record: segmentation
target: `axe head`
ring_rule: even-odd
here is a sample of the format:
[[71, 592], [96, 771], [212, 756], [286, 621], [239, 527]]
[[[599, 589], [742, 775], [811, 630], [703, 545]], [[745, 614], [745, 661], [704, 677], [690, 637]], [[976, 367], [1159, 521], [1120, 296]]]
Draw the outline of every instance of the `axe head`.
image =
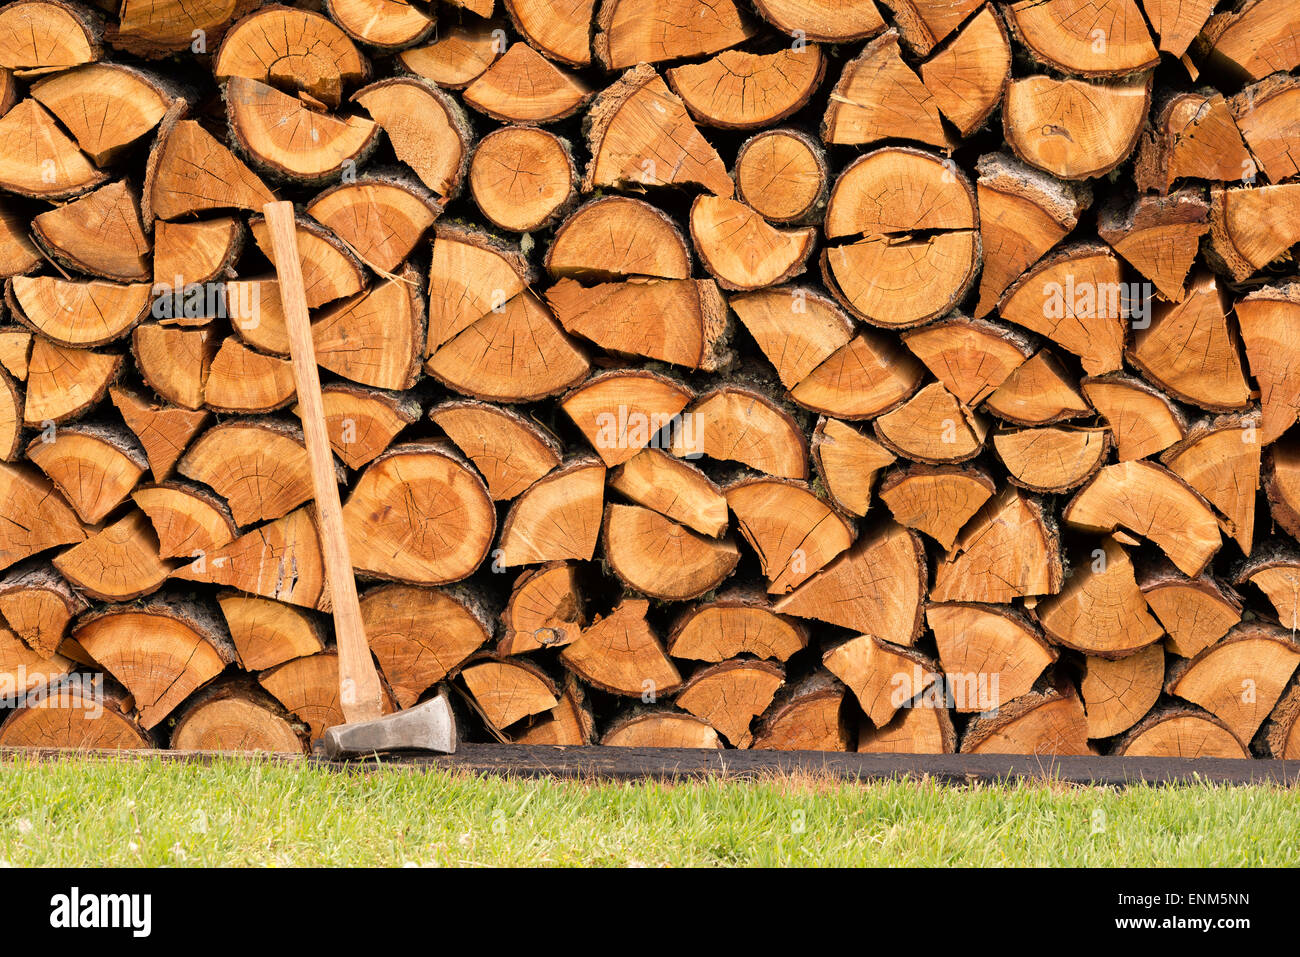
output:
[[408, 750], [429, 751], [446, 754], [455, 753], [458, 741], [456, 723], [446, 691], [440, 691], [435, 697], [412, 708], [368, 721], [334, 726], [325, 731], [322, 743], [326, 757], [336, 759], [387, 751]]

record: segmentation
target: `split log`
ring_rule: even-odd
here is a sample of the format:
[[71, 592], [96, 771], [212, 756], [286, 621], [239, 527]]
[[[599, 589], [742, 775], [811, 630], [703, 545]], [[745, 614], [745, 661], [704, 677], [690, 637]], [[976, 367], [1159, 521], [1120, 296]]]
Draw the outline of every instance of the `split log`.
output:
[[1033, 355], [1033, 350], [1025, 336], [1016, 331], [989, 321], [955, 316], [901, 334], [904, 343], [963, 405], [973, 408], [995, 391], [1011, 374]]
[[716, 460], [736, 462], [778, 478], [807, 479], [808, 442], [797, 423], [790, 414], [759, 392], [748, 388], [726, 386], [703, 394], [688, 409], [689, 427], [678, 430], [673, 438], [671, 452], [680, 457], [696, 457], [703, 455]]
[[379, 174], [334, 186], [319, 195], [306, 206], [306, 212], [346, 243], [349, 249], [367, 265], [381, 274], [397, 271], [441, 212], [441, 208], [423, 188], [408, 178]]
[[805, 628], [793, 619], [776, 614], [760, 593], [746, 593], [733, 591], [724, 594], [717, 599], [694, 607], [680, 616], [673, 626], [668, 639], [669, 652], [674, 657], [718, 663], [745, 654], [784, 662], [808, 645], [809, 637]]
[[860, 753], [925, 754], [941, 754], [954, 753], [957, 748], [957, 737], [947, 708], [926, 703], [924, 691], [914, 703], [901, 709], [890, 723], [878, 729], [864, 721], [859, 727], [856, 750]]
[[682, 186], [697, 185], [723, 198], [732, 195], [734, 185], [718, 153], [695, 127], [681, 101], [648, 64], [643, 63], [630, 70], [595, 98], [588, 112], [588, 151], [592, 157], [581, 185], [585, 193], [597, 189], [677, 185]]
[[45, 277], [15, 277], [6, 283], [6, 300], [15, 318], [58, 345], [74, 348], [103, 346], [123, 336], [144, 318], [150, 306], [150, 286], [142, 283], [123, 285], [98, 281], [74, 282]]
[[[1009, 6], [1008, 13], [1013, 31], [1036, 59], [1049, 66], [1067, 73], [1084, 76], [1121, 76], [1149, 69], [1158, 63], [1159, 58], [1136, 0], [1106, 0], [1094, 7], [1077, 0], [1048, 0], [1044, 2], [1020, 1]], [[1106, 24], [1103, 41], [1098, 43], [1091, 29], [1102, 21]]]
[[10, 711], [0, 729], [0, 747], [14, 747], [75, 749], [79, 751], [148, 749], [154, 746], [153, 737], [135, 720], [132, 698], [119, 688], [111, 686], [100, 678], [97, 690], [74, 684], [48, 694], [25, 699], [21, 706]]
[[560, 698], [559, 704], [545, 716], [535, 720], [527, 729], [514, 738], [517, 743], [529, 745], [572, 746], [588, 746], [595, 743], [595, 721], [579, 681], [570, 674]]
[[953, 602], [928, 605], [926, 619], [934, 635], [942, 669], [946, 695], [943, 703], [962, 713], [994, 710], [1030, 691], [1046, 669], [1057, 660], [1058, 654], [1028, 617], [1009, 606]]
[[353, 42], [334, 21], [315, 11], [276, 5], [258, 10], [239, 20], [226, 35], [213, 60], [212, 69], [219, 84], [236, 75], [268, 84], [302, 90], [331, 107], [337, 107], [342, 97], [344, 88], [362, 82], [369, 72], [369, 64]]
[[1111, 443], [1110, 430], [1097, 428], [1046, 427], [995, 433], [993, 444], [1001, 461], [1007, 470], [1009, 481], [1023, 488], [1040, 493], [1064, 493], [1080, 485], [1098, 471], [1109, 454]]
[[886, 448], [843, 422], [822, 416], [819, 420], [812, 439], [812, 456], [817, 473], [831, 500], [840, 509], [853, 515], [865, 516], [869, 508], [876, 472], [896, 462], [895, 456]]
[[1133, 564], [1127, 552], [1114, 538], [1106, 537], [1098, 547], [1076, 556], [1059, 592], [1039, 602], [1034, 612], [1049, 639], [1094, 657], [1111, 659], [1125, 657], [1159, 641], [1164, 633], [1148, 610], [1144, 596], [1137, 584]]
[[852, 522], [839, 514], [803, 483], [770, 478], [746, 477], [730, 483], [725, 492], [727, 505], [736, 517], [739, 531], [758, 556], [763, 575], [768, 579], [768, 593], [787, 594], [820, 570], [851, 545], [856, 537], [856, 530]]
[[[296, 217], [295, 232], [308, 307], [315, 308], [362, 291], [365, 285], [365, 275], [361, 263], [332, 232], [304, 217]], [[263, 217], [257, 216], [250, 219], [250, 228], [257, 246], [274, 266], [275, 261], [270, 232]], [[287, 346], [276, 351], [288, 352]]]
[[1300, 376], [1292, 370], [1300, 365], [1300, 355], [1289, 332], [1291, 325], [1300, 315], [1300, 285], [1270, 286], [1255, 290], [1237, 302], [1234, 308], [1251, 374], [1260, 388], [1261, 416], [1259, 441], [1261, 445], [1269, 445], [1278, 439], [1300, 417]]
[[1159, 41], [1158, 50], [1182, 59], [1217, 5], [1211, 0], [1196, 0], [1192, 2], [1171, 2], [1167, 0], [1142, 0], [1142, 9]]
[[975, 315], [983, 316], [993, 309], [1008, 286], [1078, 224], [1079, 213], [1090, 203], [1091, 195], [1085, 188], [1058, 180], [1024, 163], [1007, 153], [992, 153], [981, 156], [976, 165], [978, 173], [977, 190], [983, 264]]
[[[329, 727], [345, 723], [339, 700], [339, 671], [337, 655], [332, 651], [323, 653], [293, 659], [259, 674], [256, 679], [283, 707], [308, 726], [311, 742], [317, 741]], [[383, 699], [386, 712], [392, 709], [386, 694]]]
[[1273, 521], [1292, 537], [1300, 540], [1300, 449], [1293, 441], [1275, 443], [1271, 446], [1265, 459], [1264, 474], [1264, 485]]
[[512, 655], [545, 648], [559, 647], [573, 642], [588, 623], [578, 579], [578, 566], [571, 562], [550, 562], [538, 568], [525, 571], [514, 581], [509, 599], [501, 616], [504, 633], [496, 649], [499, 655]]
[[658, 449], [652, 448], [643, 450], [610, 473], [608, 486], [637, 504], [658, 512], [678, 523], [704, 535], [717, 538], [726, 531], [729, 523], [728, 502], [722, 491], [699, 469]]
[[1234, 580], [1235, 585], [1254, 584], [1266, 595], [1281, 625], [1293, 633], [1300, 627], [1300, 556], [1286, 546], [1274, 546], [1243, 563], [1237, 570]]
[[26, 456], [42, 470], [73, 508], [83, 523], [90, 525], [98, 524], [126, 499], [145, 471], [146, 459], [127, 431], [118, 427], [77, 423], [37, 437], [28, 447]]
[[153, 403], [141, 393], [116, 384], [109, 390], [112, 401], [144, 449], [155, 481], [165, 481], [170, 475], [176, 462], [184, 452], [192, 439], [208, 421], [210, 414], [207, 410], [193, 410]]
[[593, 47], [597, 58], [606, 70], [621, 69], [639, 64], [703, 56], [739, 44], [755, 34], [755, 27], [732, 0], [718, 0], [703, 7], [688, 0], [667, 0], [657, 4], [642, 0], [602, 0], [596, 23]]
[[338, 176], [346, 169], [355, 169], [376, 146], [378, 127], [372, 120], [350, 116], [336, 116], [311, 110], [299, 99], [253, 79], [235, 76], [226, 81], [224, 92], [232, 139], [254, 167], [272, 176], [307, 183], [320, 183]]
[[1276, 704], [1300, 661], [1300, 650], [1288, 632], [1271, 625], [1242, 623], [1226, 636], [1191, 659], [1177, 662], [1170, 667], [1166, 685], [1167, 693], [1201, 706], [1223, 722], [1239, 741], [1250, 741]]
[[260, 178], [195, 120], [180, 120], [181, 112], [173, 108], [161, 123], [149, 158], [142, 200], [142, 214], [146, 223], [154, 219], [172, 220], [211, 210], [233, 209], [257, 211], [274, 198]]
[[691, 275], [691, 255], [680, 229], [665, 213], [645, 202], [623, 196], [604, 196], [587, 202], [557, 227], [545, 257], [545, 267], [553, 278], [570, 278], [588, 281], [606, 281], [624, 279], [636, 276], [666, 279], [688, 279]]
[[474, 201], [486, 219], [501, 229], [527, 233], [546, 227], [562, 216], [575, 197], [578, 179], [570, 145], [553, 134], [533, 127], [507, 126], [489, 133], [476, 145], [469, 171], [469, 185]]
[[922, 532], [935, 540], [946, 550], [951, 550], [960, 531], [994, 494], [996, 487], [991, 477], [981, 469], [952, 465], [931, 466], [919, 465], [893, 470], [882, 479], [878, 494], [899, 524]]
[[122, 355], [69, 348], [57, 345], [41, 337], [36, 337], [33, 342], [26, 383], [23, 417], [24, 425], [30, 428], [46, 428], [52, 423], [57, 425], [79, 417], [102, 399], [110, 386], [121, 374], [123, 363]]
[[1207, 259], [1239, 281], [1250, 277], [1281, 257], [1300, 240], [1300, 183], [1287, 183], [1278, 185], [1238, 188], [1211, 187], [1210, 246]]
[[809, 40], [832, 42], [845, 42], [869, 38], [884, 29], [885, 24], [875, 4], [863, 0], [767, 0], [755, 0], [755, 8], [762, 17], [784, 33], [796, 36], [801, 34]]
[[729, 304], [762, 351], [772, 363], [782, 384], [788, 389], [794, 389], [840, 349], [848, 345], [854, 334], [854, 323], [833, 301], [808, 287], [790, 286], [743, 293], [730, 297]]
[[[1297, 727], [1297, 720], [1300, 716], [1300, 692], [1296, 691], [1297, 686], [1293, 684], [1278, 703], [1265, 727], [1264, 744], [1271, 756], [1278, 759], [1295, 759], [1300, 753], [1300, 731]], [[3, 743], [3, 731], [0, 729], [0, 743]]]
[[460, 675], [478, 707], [491, 726], [499, 730], [504, 729], [527, 717], [549, 711], [558, 705], [560, 689], [539, 667], [523, 659], [498, 660], [490, 657], [477, 658], [460, 671]]
[[546, 291], [547, 302], [566, 331], [587, 339], [609, 352], [651, 358], [692, 369], [713, 371], [722, 366], [728, 356], [726, 341], [729, 328], [725, 301], [713, 280], [656, 280], [621, 282], [584, 286], [566, 277]]
[[313, 497], [310, 474], [301, 432], [285, 422], [267, 418], [231, 419], [207, 430], [180, 460], [177, 467], [183, 476], [205, 484], [216, 490], [227, 503], [236, 524], [242, 527], [282, 517]]
[[734, 659], [699, 669], [675, 696], [675, 705], [706, 721], [735, 748], [748, 748], [753, 739], [750, 728], [753, 719], [766, 711], [784, 680], [784, 669], [769, 662]]
[[556, 0], [504, 0], [505, 9], [519, 33], [534, 47], [550, 58], [573, 67], [585, 67], [591, 64], [592, 54], [590, 38], [596, 0], [579, 0], [575, 3], [561, 3]]
[[1140, 195], [1132, 204], [1111, 203], [1103, 207], [1099, 214], [1098, 233], [1131, 265], [1154, 283], [1160, 295], [1172, 302], [1181, 302], [1185, 294], [1185, 281], [1198, 252], [1200, 239], [1208, 230], [1209, 206], [1198, 189], [1184, 189], [1165, 196]]
[[535, 280], [521, 249], [480, 229], [439, 224], [435, 229], [429, 273], [429, 309], [428, 338], [424, 352], [428, 355], [495, 310], [499, 313]]
[[1081, 180], [1102, 176], [1119, 166], [1136, 147], [1149, 108], [1151, 79], [1149, 73], [1134, 79], [1110, 82], [1087, 82], [1073, 79], [1059, 80], [1046, 76], [1032, 76], [1008, 82], [1003, 105], [1003, 133], [1008, 145], [1026, 163], [1065, 180]]
[[[137, 327], [132, 334], [132, 352], [136, 367], [146, 385], [168, 402], [183, 409], [194, 411], [202, 407], [207, 376], [220, 343], [212, 325], [190, 328], [147, 323]], [[82, 356], [96, 356], [95, 365], [103, 368], [108, 362], [92, 353], [83, 353]], [[40, 344], [33, 346], [34, 358]]]
[[[420, 404], [412, 397], [344, 383], [332, 383], [322, 388], [322, 401], [331, 448], [349, 469], [360, 469], [384, 452], [402, 430], [418, 421], [420, 417]], [[296, 404], [291, 411], [300, 416], [300, 409]]]
[[23, 396], [18, 386], [6, 372], [0, 369], [0, 460], [11, 462], [15, 460], [20, 449], [23, 429]]
[[61, 70], [97, 60], [102, 54], [99, 31], [90, 11], [83, 7], [55, 0], [21, 0], [9, 5], [0, 17], [0, 68], [34, 74]]
[[76, 516], [45, 478], [30, 466], [0, 463], [0, 568], [7, 568], [26, 558], [59, 545], [82, 542], [87, 536]]
[[1255, 504], [1260, 482], [1261, 450], [1258, 438], [1257, 417], [1224, 416], [1199, 424], [1191, 429], [1186, 439], [1163, 454], [1160, 460], [1199, 493], [1226, 519], [1226, 531], [1233, 536], [1245, 555], [1251, 555], [1254, 540]]
[[928, 658], [911, 649], [890, 645], [870, 635], [862, 635], [839, 644], [824, 653], [822, 664], [852, 691], [863, 712], [876, 728], [884, 727], [899, 709], [908, 704], [940, 677]]
[[92, 598], [110, 602], [125, 602], [152, 593], [160, 588], [172, 572], [174, 563], [163, 559], [160, 554], [158, 539], [148, 518], [143, 511], [135, 510], [115, 522], [88, 536], [86, 540], [61, 553], [53, 559], [53, 564], [70, 583]]
[[214, 45], [220, 40], [233, 20], [246, 13], [255, 5], [251, 0], [224, 0], [200, 5], [186, 0], [123, 0], [118, 24], [108, 29], [108, 38], [113, 46], [146, 58], [157, 59], [192, 47], [196, 40], [195, 30], [201, 31], [197, 36]]
[[[472, 467], [443, 443], [404, 443], [390, 448], [366, 467], [354, 484], [342, 510], [353, 565], [359, 574], [416, 584], [437, 585], [462, 580], [479, 567], [489, 550], [496, 531], [496, 514], [483, 481]], [[393, 508], [392, 502], [404, 503], [401, 510]]]
[[54, 118], [35, 99], [26, 98], [0, 117], [0, 145], [3, 149], [0, 165], [0, 187], [21, 196], [52, 201], [71, 198], [92, 190], [107, 180], [107, 174], [97, 169], [60, 128]]
[[889, 522], [880, 522], [869, 535], [861, 536], [855, 545], [802, 585], [775, 603], [773, 610], [779, 613], [835, 624], [900, 645], [911, 645], [920, 634], [927, 577], [925, 552], [918, 534]]
[[[437, 39], [425, 46], [407, 48], [397, 53], [397, 59], [405, 69], [446, 89], [459, 90], [473, 82], [504, 52], [505, 42], [493, 33], [497, 24], [491, 21], [468, 20], [464, 23], [440, 24]], [[565, 31], [565, 43], [577, 42], [579, 38]], [[579, 41], [589, 57], [589, 45], [584, 35]], [[517, 21], [521, 32], [533, 39], [528, 31]]]
[[972, 719], [962, 735], [960, 749], [964, 753], [1047, 755], [1091, 754], [1087, 739], [1087, 724], [1083, 706], [1074, 689], [1068, 687], [1062, 688], [1051, 687], [1041, 691], [1033, 691], [1003, 705], [994, 713], [980, 715]]
[[560, 464], [561, 452], [553, 437], [533, 421], [515, 412], [484, 403], [469, 401], [453, 401], [438, 405], [430, 410], [429, 416], [474, 464], [486, 482], [492, 498], [497, 501], [513, 499]]
[[268, 694], [251, 681], [234, 679], [209, 686], [196, 694], [177, 715], [170, 736], [170, 747], [181, 751], [258, 752], [300, 754], [307, 750], [307, 736], [301, 725], [296, 726], [286, 710]]
[[183, 557], [193, 559], [209, 551], [215, 551], [234, 540], [239, 532], [225, 505], [219, 498], [199, 486], [176, 482], [170, 482], [161, 485], [139, 486], [131, 494], [133, 501], [148, 517], [158, 538], [160, 558]]
[[70, 621], [88, 608], [85, 599], [48, 565], [25, 563], [9, 570], [0, 582], [0, 616], [10, 629], [43, 660], [55, 655], [67, 635]]
[[953, 3], [946, 0], [887, 0], [886, 4], [893, 16], [901, 33], [903, 41], [911, 52], [919, 56], [928, 54], [939, 44], [950, 36], [980, 5], [979, 0], [957, 0]]
[[1261, 169], [1271, 182], [1281, 182], [1300, 174], [1300, 166], [1294, 153], [1300, 133], [1295, 118], [1300, 84], [1290, 75], [1278, 74], [1251, 85], [1228, 101], [1237, 127]]
[[463, 98], [466, 104], [492, 118], [505, 123], [551, 123], [571, 116], [584, 106], [593, 93], [580, 78], [561, 69], [545, 59], [525, 43], [514, 43], [482, 74], [464, 89]]
[[859, 55], [845, 65], [832, 93], [821, 126], [821, 137], [825, 143], [863, 145], [894, 138], [906, 138], [942, 148], [953, 145], [942, 124], [938, 101], [901, 56], [898, 30], [890, 28], [868, 42]]
[[292, 367], [288, 360], [262, 354], [246, 347], [234, 336], [223, 341], [212, 361], [204, 387], [204, 400], [207, 407], [218, 412], [236, 414], [268, 413], [285, 407], [295, 400], [295, 386]]
[[1021, 426], [1046, 425], [1089, 414], [1094, 410], [1079, 392], [1077, 381], [1073, 381], [1061, 364], [1049, 350], [1041, 350], [1010, 374], [986, 401], [983, 407], [1000, 418]]
[[562, 398], [559, 406], [579, 429], [607, 467], [622, 465], [648, 446], [659, 444], [659, 436], [664, 430], [673, 428], [678, 415], [695, 397], [694, 391], [680, 381], [650, 372], [635, 370], [613, 370], [594, 376]]
[[1079, 688], [1085, 705], [1089, 739], [1095, 739], [1111, 737], [1129, 730], [1147, 714], [1158, 701], [1164, 682], [1164, 651], [1157, 643], [1119, 660], [1091, 656], [1085, 657], [1084, 674]]
[[730, 290], [753, 290], [781, 283], [803, 273], [815, 242], [815, 230], [812, 226], [782, 231], [774, 228], [752, 209], [735, 200], [711, 196], [698, 196], [692, 204], [690, 218], [691, 236], [702, 263], [722, 288]]
[[219, 594], [217, 600], [243, 667], [251, 671], [267, 669], [292, 659], [322, 653], [325, 649], [325, 629], [319, 620], [301, 609], [277, 601], [231, 592]]
[[1201, 572], [1221, 545], [1218, 523], [1205, 500], [1181, 479], [1154, 463], [1139, 461], [1104, 466], [1071, 500], [1062, 511], [1062, 519], [1068, 525], [1096, 533], [1113, 532], [1121, 527], [1156, 544], [1185, 575], [1196, 576]]
[[794, 128], [763, 131], [746, 140], [737, 153], [734, 168], [737, 196], [769, 221], [782, 224], [801, 224], [815, 221], [823, 210], [828, 194], [829, 172], [824, 152], [820, 145], [810, 137]]
[[453, 389], [471, 397], [506, 402], [525, 402], [564, 392], [587, 377], [591, 366], [583, 350], [568, 337], [549, 309], [530, 293], [525, 292], [505, 302], [499, 311], [491, 310], [434, 352], [425, 365], [426, 371]]
[[629, 505], [611, 504], [606, 506], [601, 545], [610, 571], [620, 580], [639, 593], [666, 600], [683, 600], [696, 598], [718, 587], [733, 571], [740, 559], [740, 552], [730, 538], [715, 539], [702, 536], [650, 509]]
[[972, 412], [941, 384], [936, 382], [926, 386], [898, 408], [875, 419], [874, 426], [877, 437], [884, 445], [899, 455], [918, 462], [933, 464], [959, 463], [970, 459], [982, 452], [988, 427], [986, 419]]
[[1006, 603], [1017, 597], [1057, 594], [1062, 585], [1063, 571], [1059, 542], [1054, 523], [1039, 501], [1022, 495], [1018, 489], [1008, 486], [987, 502], [963, 529], [943, 563], [936, 568], [934, 583], [929, 595], [931, 601], [952, 601]]
[[1222, 721], [1199, 709], [1183, 707], [1171, 707], [1157, 711], [1144, 720], [1116, 744], [1113, 754], [1134, 757], [1213, 758], [1250, 758], [1245, 746]]
[[992, 5], [987, 5], [962, 27], [955, 37], [921, 65], [921, 77], [927, 89], [934, 98], [941, 113], [965, 136], [969, 136], [983, 125], [1000, 102], [1011, 68], [1011, 48], [1005, 27]]
[[598, 618], [560, 653], [560, 662], [591, 685], [612, 694], [630, 697], [653, 697], [673, 693], [681, 684], [681, 677], [672, 661], [667, 656], [659, 639], [645, 619], [649, 603], [642, 599], [626, 599], [606, 616]]
[[852, 420], [872, 417], [896, 408], [915, 393], [923, 378], [923, 367], [907, 349], [887, 336], [864, 329], [819, 365], [790, 391], [790, 398], [802, 407], [824, 414]]
[[1181, 575], [1168, 561], [1149, 566], [1140, 573], [1138, 583], [1149, 608], [1155, 615], [1166, 632], [1165, 647], [1174, 654], [1186, 658], [1191, 658], [1221, 638], [1241, 620], [1243, 607], [1241, 599], [1230, 587], [1205, 574], [1192, 578]]
[[827, 671], [816, 671], [799, 683], [783, 688], [756, 727], [751, 747], [760, 750], [792, 750], [851, 751], [853, 740], [845, 703], [849, 691]]
[[502, 526], [499, 560], [504, 567], [571, 559], [589, 561], [595, 553], [602, 517], [606, 468], [592, 457], [582, 457], [556, 468], [531, 485], [515, 499]]
[[1198, 38], [1197, 47], [1206, 58], [1207, 66], [1239, 81], [1260, 79], [1272, 73], [1292, 70], [1300, 65], [1300, 47], [1297, 43], [1296, 9], [1279, 0], [1252, 0], [1210, 18]]
[[647, 711], [611, 721], [600, 743], [607, 746], [664, 748], [721, 749], [723, 745], [714, 728], [705, 721], [692, 715], [663, 711]]
[[312, 335], [317, 362], [323, 367], [361, 385], [397, 391], [412, 388], [418, 376], [421, 344], [426, 338], [424, 301], [419, 294], [415, 270], [409, 268], [361, 294], [325, 310], [313, 324]]
[[[150, 243], [140, 225], [137, 195], [125, 182], [109, 184], [72, 202], [40, 214], [31, 221], [32, 235], [49, 255], [67, 268], [123, 283], [140, 282], [150, 278]], [[77, 284], [96, 305], [111, 291], [100, 286]], [[60, 300], [60, 286], [28, 290], [46, 299]], [[121, 303], [109, 301], [110, 315], [100, 317], [107, 327], [112, 323]], [[50, 317], [37, 306], [36, 319], [48, 321]]]
[[423, 184], [437, 196], [450, 199], [458, 195], [468, 171], [471, 136], [467, 115], [457, 102], [433, 85], [415, 77], [401, 77], [375, 82], [352, 96], [384, 131], [398, 160], [409, 166]]
[[[183, 300], [186, 284], [206, 283], [231, 274], [244, 248], [246, 231], [242, 222], [232, 215], [191, 222], [172, 222], [158, 220], [153, 223], [153, 274], [155, 282], [171, 288], [162, 290], [165, 296], [169, 292], [174, 302], [179, 292]], [[278, 297], [269, 297], [265, 305], [269, 308], [271, 299], [278, 303]], [[228, 284], [227, 292], [234, 292]], [[264, 305], [259, 297], [259, 306]]]
[[1166, 193], [1183, 177], [1221, 182], [1242, 180], [1252, 175], [1255, 167], [1226, 101], [1220, 92], [1181, 92], [1167, 98], [1152, 118], [1149, 132], [1144, 136], [1135, 166], [1135, 177], [1140, 189]]
[[1082, 391], [1105, 422], [1115, 442], [1118, 460], [1122, 462], [1141, 459], [1157, 454], [1183, 441], [1187, 433], [1187, 425], [1184, 416], [1168, 397], [1142, 380], [1120, 373], [1113, 373], [1104, 376], [1086, 377], [1082, 382]]
[[706, 125], [728, 129], [756, 129], [782, 121], [806, 105], [820, 84], [827, 66], [821, 48], [815, 43], [795, 46], [769, 53], [728, 50], [700, 63], [679, 66], [665, 71], [667, 81], [697, 121]]
[[436, 22], [432, 15], [405, 0], [326, 0], [326, 6], [331, 16], [350, 36], [363, 43], [381, 50], [397, 50], [421, 42], [433, 32]]
[[234, 647], [220, 620], [205, 607], [170, 598], [159, 598], [141, 605], [106, 609], [82, 618], [73, 630], [73, 637], [97, 662], [126, 688], [134, 697], [140, 725], [149, 730], [158, 725], [186, 698], [236, 660]]
[[1121, 369], [1125, 334], [1125, 320], [1133, 306], [1123, 282], [1119, 260], [1102, 244], [1079, 244], [1064, 247], [1041, 261], [1007, 289], [999, 303], [999, 314], [1005, 319], [1046, 337], [1062, 348], [1079, 357], [1086, 373], [1093, 376]]
[[325, 592], [325, 574], [316, 523], [308, 508], [299, 508], [280, 518], [252, 530], [212, 553], [202, 555], [172, 573], [174, 579], [232, 587], [249, 594], [270, 598], [308, 608], [317, 608]]

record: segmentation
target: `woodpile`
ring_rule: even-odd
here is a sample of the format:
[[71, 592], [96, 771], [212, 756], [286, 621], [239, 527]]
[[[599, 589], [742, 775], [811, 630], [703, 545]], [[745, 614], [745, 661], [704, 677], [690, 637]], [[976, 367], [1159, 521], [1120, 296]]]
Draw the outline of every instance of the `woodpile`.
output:
[[451, 686], [466, 739], [556, 745], [1300, 758], [1300, 273], [1300, 7], [1291, 0], [579, 0], [302, 0], [14, 0], [0, 8], [0, 670], [4, 746], [303, 751], [342, 715], [325, 571], [263, 204], [291, 199], [362, 616], [392, 710]]

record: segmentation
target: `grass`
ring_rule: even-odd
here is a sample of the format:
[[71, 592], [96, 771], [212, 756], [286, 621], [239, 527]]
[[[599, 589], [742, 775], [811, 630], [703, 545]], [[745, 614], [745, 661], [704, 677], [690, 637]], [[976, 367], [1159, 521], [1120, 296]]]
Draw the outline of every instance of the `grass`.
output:
[[114, 762], [70, 758], [53, 762], [11, 761], [0, 764], [0, 860], [16, 866], [601, 865], [918, 865], [927, 866], [1066, 865], [1127, 866], [1294, 865], [1300, 861], [1300, 802], [1295, 791], [1273, 786], [1100, 789], [1041, 783], [955, 788], [921, 780], [854, 784], [809, 777], [632, 784], [510, 779], [397, 769], [347, 774], [311, 766], [227, 759], [209, 766], [146, 760]]

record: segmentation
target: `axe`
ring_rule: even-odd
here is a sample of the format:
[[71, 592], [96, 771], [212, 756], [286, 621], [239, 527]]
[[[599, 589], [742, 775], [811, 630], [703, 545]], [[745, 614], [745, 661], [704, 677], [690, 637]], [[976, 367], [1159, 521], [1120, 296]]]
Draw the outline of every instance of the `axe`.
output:
[[445, 690], [415, 707], [384, 716], [381, 684], [364, 631], [336, 480], [333, 454], [328, 437], [297, 243], [294, 210], [291, 202], [271, 202], [263, 208], [271, 238], [280, 297], [288, 335], [300, 413], [312, 479], [320, 541], [329, 584], [339, 664], [340, 704], [346, 723], [325, 730], [323, 749], [330, 759], [399, 749], [453, 753], [457, 745], [456, 722]]

